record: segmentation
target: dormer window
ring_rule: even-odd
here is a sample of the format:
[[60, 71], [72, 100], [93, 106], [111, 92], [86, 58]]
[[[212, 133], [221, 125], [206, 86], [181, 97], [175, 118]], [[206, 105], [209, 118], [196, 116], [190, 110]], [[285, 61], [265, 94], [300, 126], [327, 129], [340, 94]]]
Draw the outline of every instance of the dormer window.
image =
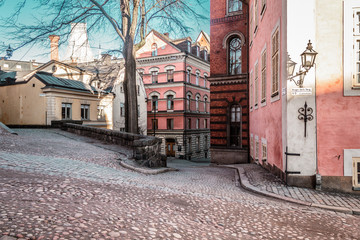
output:
[[208, 59], [208, 55], [206, 50], [204, 50], [204, 60], [207, 61]]
[[155, 43], [153, 44], [152, 45], [152, 56], [157, 56], [157, 44]]
[[227, 1], [228, 5], [228, 12], [229, 14], [234, 13], [241, 11], [242, 11], [242, 4], [241, 0], [229, 0]]
[[196, 56], [199, 57], [200, 57], [200, 50], [199, 46], [196, 46]]
[[189, 40], [187, 43], [187, 50], [190, 54], [191, 52], [191, 43]]

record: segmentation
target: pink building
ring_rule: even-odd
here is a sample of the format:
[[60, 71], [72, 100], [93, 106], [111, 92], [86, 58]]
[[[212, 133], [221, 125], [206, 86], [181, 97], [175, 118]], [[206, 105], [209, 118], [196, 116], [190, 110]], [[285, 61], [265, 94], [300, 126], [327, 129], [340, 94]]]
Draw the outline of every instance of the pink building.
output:
[[[281, 177], [290, 185], [302, 186], [356, 193], [360, 188], [360, 141], [358, 141], [360, 109], [360, 2], [356, 0], [336, 0], [332, 1], [320, 0], [294, 0], [288, 1], [266, 0], [249, 0], [249, 31], [250, 131], [250, 155], [253, 161], [263, 166]], [[300, 54], [313, 51], [318, 51], [314, 65], [302, 60]], [[294, 74], [290, 71], [291, 59], [298, 63]], [[312, 44], [307, 45], [310, 38]]]
[[210, 139], [209, 126], [209, 104], [210, 100], [208, 76], [210, 68], [209, 63], [209, 37], [202, 31], [194, 44], [190, 37], [175, 40], [170, 38], [168, 34], [162, 34], [153, 30], [147, 35], [145, 45], [137, 51], [137, 68], [139, 73], [143, 76], [148, 102], [148, 134], [157, 136], [163, 139], [162, 152], [168, 156], [181, 157], [188, 159], [202, 159], [210, 157], [209, 148]]

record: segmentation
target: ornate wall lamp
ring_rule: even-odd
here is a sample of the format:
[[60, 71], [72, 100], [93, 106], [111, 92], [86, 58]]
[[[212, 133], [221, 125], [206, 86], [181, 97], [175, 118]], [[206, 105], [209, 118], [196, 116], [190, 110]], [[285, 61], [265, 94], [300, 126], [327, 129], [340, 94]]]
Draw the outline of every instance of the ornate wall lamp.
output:
[[[291, 60], [290, 56], [288, 55], [287, 67], [288, 73], [288, 80], [293, 81], [297, 86], [301, 88], [303, 87], [303, 83], [305, 76], [310, 69], [314, 66], [315, 58], [318, 53], [314, 50], [313, 49], [311, 41], [309, 40], [305, 51], [300, 55], [301, 57], [302, 64], [300, 67], [299, 72], [294, 75], [294, 71], [296, 64], [295, 62]], [[294, 79], [298, 77], [298, 81]]]

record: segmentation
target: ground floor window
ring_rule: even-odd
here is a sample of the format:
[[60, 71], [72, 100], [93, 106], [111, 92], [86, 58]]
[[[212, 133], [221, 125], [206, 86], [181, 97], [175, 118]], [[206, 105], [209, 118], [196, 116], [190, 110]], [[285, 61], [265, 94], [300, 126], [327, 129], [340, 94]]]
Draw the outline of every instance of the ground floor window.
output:
[[70, 103], [62, 103], [62, 119], [64, 120], [73, 118], [72, 117], [71, 115], [72, 111], [72, 104]]
[[104, 112], [105, 107], [103, 106], [98, 106], [97, 109], [97, 119], [100, 120], [105, 120], [105, 110]]
[[360, 188], [360, 158], [353, 158], [353, 186], [357, 188]]
[[84, 120], [88, 120], [90, 119], [89, 114], [90, 105], [82, 104], [81, 107], [81, 119]]
[[229, 129], [230, 139], [228, 139], [229, 143], [231, 147], [241, 147], [241, 109], [240, 105], [233, 105], [230, 109], [230, 118]]
[[157, 130], [158, 128], [158, 119], [152, 119], [152, 128], [153, 130]]

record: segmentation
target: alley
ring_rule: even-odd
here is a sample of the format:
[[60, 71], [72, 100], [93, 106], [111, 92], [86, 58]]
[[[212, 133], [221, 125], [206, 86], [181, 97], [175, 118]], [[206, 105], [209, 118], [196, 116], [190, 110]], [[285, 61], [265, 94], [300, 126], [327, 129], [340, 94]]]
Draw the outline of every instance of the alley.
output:
[[238, 187], [235, 181], [235, 169], [219, 168], [177, 160], [170, 161], [169, 165], [180, 170], [156, 175], [144, 175], [122, 168], [118, 163], [118, 159], [131, 154], [129, 149], [100, 144], [95, 141], [57, 130], [22, 129], [17, 131], [19, 135], [0, 135], [0, 236], [9, 235], [16, 238], [25, 239], [359, 239], [360, 217], [296, 205], [252, 194]]

